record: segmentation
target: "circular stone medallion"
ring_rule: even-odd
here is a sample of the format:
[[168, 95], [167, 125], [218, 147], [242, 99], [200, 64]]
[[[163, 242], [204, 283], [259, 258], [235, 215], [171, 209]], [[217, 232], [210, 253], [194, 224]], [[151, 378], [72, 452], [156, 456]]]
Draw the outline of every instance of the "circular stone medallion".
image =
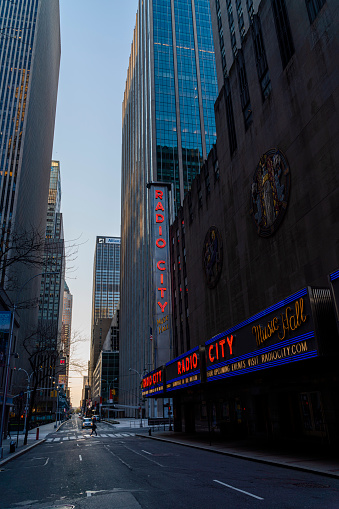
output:
[[207, 285], [210, 288], [214, 288], [218, 282], [220, 278], [222, 267], [223, 260], [222, 241], [221, 235], [216, 227], [212, 225], [209, 229], [205, 237], [203, 248], [202, 259], [203, 268]]
[[251, 193], [251, 208], [250, 212], [257, 228], [257, 232], [260, 236], [267, 237], [271, 235], [276, 231], [284, 216], [289, 199], [290, 189], [290, 172], [287, 160], [283, 153], [278, 149], [270, 149], [261, 157], [253, 177]]

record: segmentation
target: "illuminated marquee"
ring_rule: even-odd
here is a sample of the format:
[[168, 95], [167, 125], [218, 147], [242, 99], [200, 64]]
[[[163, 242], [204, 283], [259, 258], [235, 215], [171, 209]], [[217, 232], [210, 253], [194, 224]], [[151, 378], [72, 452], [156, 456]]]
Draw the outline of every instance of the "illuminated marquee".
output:
[[171, 361], [166, 364], [166, 391], [171, 391], [194, 385], [200, 384], [201, 382], [200, 360], [199, 351], [199, 346], [195, 347], [195, 348]]
[[164, 392], [164, 371], [163, 367], [161, 367], [152, 372], [148, 373], [142, 380], [142, 393], [143, 397], [148, 397], [160, 395]]
[[154, 359], [155, 365], [163, 365], [170, 359], [171, 335], [170, 319], [171, 301], [170, 276], [169, 224], [169, 193], [168, 186], [164, 184], [152, 183], [148, 185], [150, 192], [151, 241], [152, 271], [153, 299], [153, 320], [152, 329], [154, 333]]
[[207, 381], [212, 381], [218, 379], [247, 373], [318, 356], [319, 351], [314, 328], [313, 315], [310, 298], [311, 289], [306, 288], [257, 314], [211, 339], [205, 343], [206, 357]]

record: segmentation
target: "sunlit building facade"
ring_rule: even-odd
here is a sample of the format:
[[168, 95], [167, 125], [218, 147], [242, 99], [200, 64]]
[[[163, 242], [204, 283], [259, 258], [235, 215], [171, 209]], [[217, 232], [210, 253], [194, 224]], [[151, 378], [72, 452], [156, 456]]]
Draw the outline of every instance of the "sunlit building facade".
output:
[[66, 375], [65, 382], [65, 388], [69, 389], [68, 388], [69, 367], [70, 363], [71, 337], [72, 313], [73, 303], [73, 297], [65, 280], [64, 285], [63, 300], [62, 323], [61, 338], [62, 356], [65, 360], [65, 369], [64, 374]]
[[[138, 375], [150, 367], [151, 359], [150, 324], [150, 295], [149, 202], [146, 186], [148, 182], [161, 182], [172, 184], [171, 198], [175, 210], [180, 207], [191, 183], [216, 140], [214, 105], [217, 95], [217, 82], [209, 0], [149, 0], [139, 3], [130, 58], [123, 104], [122, 141], [122, 265], [121, 270], [120, 381], [126, 404], [134, 405], [138, 400]], [[136, 371], [133, 376], [126, 376], [130, 368]]]

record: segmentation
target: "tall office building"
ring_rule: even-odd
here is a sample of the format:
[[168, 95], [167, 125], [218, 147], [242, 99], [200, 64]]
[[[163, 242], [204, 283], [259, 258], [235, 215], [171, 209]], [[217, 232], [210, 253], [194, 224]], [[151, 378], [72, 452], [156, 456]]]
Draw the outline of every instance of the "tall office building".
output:
[[[209, 0], [149, 0], [139, 2], [139, 9], [137, 14], [123, 104], [122, 141], [122, 252], [121, 285], [120, 373], [128, 373], [129, 367], [141, 374], [145, 369], [149, 369], [152, 362], [150, 331], [152, 327], [149, 280], [151, 268], [149, 246], [149, 199], [146, 184], [155, 181], [172, 184], [171, 199], [176, 210], [181, 205], [191, 183], [216, 140], [214, 105], [217, 95], [217, 82]], [[122, 396], [128, 404], [136, 404], [139, 398], [137, 372], [133, 377], [121, 377]]]
[[[50, 168], [50, 179], [46, 228], [46, 234], [44, 256], [45, 263], [41, 280], [39, 315], [40, 330], [42, 335], [40, 344], [41, 354], [40, 366], [44, 369], [45, 380], [44, 385], [53, 387], [53, 382], [66, 387], [66, 357], [64, 357], [64, 347], [62, 339], [62, 325], [65, 278], [65, 252], [63, 222], [63, 217], [60, 212], [61, 196], [60, 162], [52, 161]], [[50, 394], [46, 391], [40, 398], [37, 410], [44, 412], [52, 411], [56, 403], [55, 399], [51, 399]], [[60, 366], [60, 357], [63, 357], [63, 364]]]
[[65, 360], [65, 369], [63, 374], [65, 375], [65, 387], [68, 391], [69, 368], [70, 358], [71, 336], [72, 313], [73, 301], [73, 297], [65, 280], [64, 284], [63, 301], [62, 321], [61, 340], [62, 352], [62, 356]]
[[92, 378], [97, 361], [111, 323], [111, 320], [118, 306], [120, 297], [120, 255], [121, 239], [117, 237], [110, 237], [98, 236], [96, 239], [96, 245], [93, 272], [92, 314], [90, 360], [89, 371], [90, 385], [92, 385]]
[[[0, 233], [2, 249], [6, 246], [12, 235], [29, 237], [33, 231], [43, 240], [45, 233], [48, 195], [54, 128], [60, 57], [60, 29], [59, 0], [19, 0], [15, 1], [0, 0], [0, 199]], [[10, 310], [16, 300], [33, 302], [39, 295], [40, 281], [38, 275], [42, 269], [32, 264], [14, 264], [9, 267], [1, 251], [1, 289], [7, 291], [12, 301], [9, 305]], [[22, 343], [29, 332], [36, 328], [38, 319], [38, 309], [30, 307], [29, 309], [20, 309], [20, 328], [17, 333], [16, 326], [13, 345], [20, 356], [20, 365], [31, 372]], [[19, 387], [25, 387], [27, 383], [22, 372], [10, 378], [10, 394], [13, 381]], [[3, 301], [0, 309], [8, 309]], [[2, 373], [0, 367], [0, 380], [4, 380]]]
[[46, 233], [46, 238], [51, 238], [55, 235], [56, 221], [56, 213], [60, 213], [61, 199], [61, 184], [60, 165], [60, 161], [52, 161], [51, 164], [50, 183], [49, 187], [48, 204], [47, 214]]

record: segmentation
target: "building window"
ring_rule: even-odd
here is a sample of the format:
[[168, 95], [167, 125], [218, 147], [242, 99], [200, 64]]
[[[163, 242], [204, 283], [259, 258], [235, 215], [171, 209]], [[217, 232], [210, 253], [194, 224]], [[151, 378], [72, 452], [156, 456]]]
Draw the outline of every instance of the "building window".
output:
[[228, 129], [229, 141], [231, 157], [233, 155], [237, 147], [237, 142], [236, 135], [234, 118], [231, 91], [229, 80], [228, 76], [225, 80], [226, 110], [227, 123]]
[[249, 90], [246, 71], [245, 62], [242, 50], [239, 50], [237, 58], [237, 67], [240, 86], [240, 96], [245, 126], [246, 131], [252, 122], [252, 110], [250, 101]]
[[208, 168], [206, 165], [205, 172], [205, 182], [206, 198], [210, 193], [210, 181]]
[[236, 0], [236, 7], [238, 19], [238, 25], [241, 39], [242, 41], [245, 35], [245, 28], [243, 12], [241, 0]]
[[253, 0], [246, 0], [247, 7], [250, 23], [251, 23], [253, 18], [254, 12]]
[[215, 181], [219, 180], [220, 176], [219, 167], [218, 158], [214, 163], [214, 177]]
[[326, 0], [305, 0], [310, 22], [312, 24], [316, 18], [319, 12], [326, 2]]
[[200, 175], [198, 179], [197, 178], [197, 183], [198, 199], [198, 208], [202, 208], [202, 192], [201, 188]]
[[263, 102], [267, 98], [271, 91], [271, 85], [270, 78], [266, 56], [261, 27], [260, 19], [258, 15], [253, 16], [252, 30], [253, 40], [255, 51], [257, 71], [261, 89]]
[[193, 207], [191, 199], [189, 199], [188, 207], [189, 209], [189, 220], [191, 224], [193, 220]]
[[288, 15], [286, 7], [285, 0], [271, 0], [273, 11], [274, 19], [277, 35], [280, 52], [283, 68], [284, 69], [287, 65], [289, 61], [294, 53], [294, 46], [290, 26]]

